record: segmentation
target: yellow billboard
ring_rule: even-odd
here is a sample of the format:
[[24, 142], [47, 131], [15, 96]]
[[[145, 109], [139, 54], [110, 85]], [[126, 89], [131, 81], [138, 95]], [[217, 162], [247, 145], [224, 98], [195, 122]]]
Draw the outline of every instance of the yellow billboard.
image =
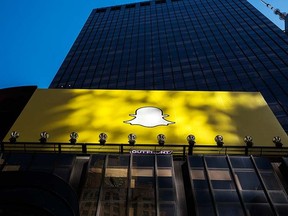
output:
[[[272, 137], [281, 136], [283, 143], [287, 143], [287, 136], [260, 93], [226, 92], [172, 91], [128, 90], [96, 90], [74, 89], [37, 89], [9, 132], [17, 130], [20, 134], [18, 141], [29, 142], [37, 142], [41, 131], [47, 131], [50, 135], [49, 142], [69, 142], [69, 134], [74, 131], [80, 135], [77, 142], [86, 143], [99, 143], [99, 133], [104, 133], [108, 134], [107, 143], [126, 144], [128, 140], [127, 136], [132, 133], [137, 136], [136, 143], [147, 144], [157, 144], [157, 134], [164, 134], [166, 138], [166, 144], [187, 144], [186, 135], [193, 134], [196, 138], [196, 144], [215, 144], [214, 137], [219, 134], [223, 136], [225, 145], [244, 145], [243, 138], [247, 135], [253, 136], [254, 146], [273, 146]], [[7, 134], [4, 141], [9, 140], [11, 134]]]

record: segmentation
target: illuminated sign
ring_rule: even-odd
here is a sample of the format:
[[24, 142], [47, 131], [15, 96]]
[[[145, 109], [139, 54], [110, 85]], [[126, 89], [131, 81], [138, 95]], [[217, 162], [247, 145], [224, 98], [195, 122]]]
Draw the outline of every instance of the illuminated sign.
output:
[[99, 143], [99, 134], [103, 133], [107, 134], [106, 146], [110, 143], [123, 144], [128, 144], [128, 134], [134, 134], [136, 138], [135, 144], [158, 144], [157, 136], [161, 134], [165, 135], [165, 144], [187, 144], [187, 137], [190, 133], [196, 137], [196, 144], [215, 144], [215, 135], [221, 135], [224, 139], [224, 145], [245, 145], [243, 138], [248, 135], [253, 137], [254, 146], [274, 146], [272, 139], [275, 135], [281, 137], [283, 143], [288, 143], [287, 136], [260, 93], [226, 92], [160, 91], [138, 90], [97, 90], [75, 89], [37, 89], [3, 141], [9, 141], [11, 131], [18, 131], [20, 135], [17, 142], [39, 142], [40, 132], [45, 131], [49, 133], [49, 142], [69, 142], [71, 132], [77, 132], [79, 135], [77, 143]]
[[166, 117], [170, 116], [166, 114], [163, 114], [163, 112], [160, 108], [154, 107], [142, 107], [138, 109], [137, 109], [135, 114], [131, 114], [129, 115], [134, 117], [134, 119], [128, 121], [124, 121], [124, 123], [128, 123], [132, 125], [140, 125], [145, 127], [149, 127], [164, 126], [168, 126], [169, 124], [173, 124], [176, 122], [172, 122], [165, 119], [165, 117]]

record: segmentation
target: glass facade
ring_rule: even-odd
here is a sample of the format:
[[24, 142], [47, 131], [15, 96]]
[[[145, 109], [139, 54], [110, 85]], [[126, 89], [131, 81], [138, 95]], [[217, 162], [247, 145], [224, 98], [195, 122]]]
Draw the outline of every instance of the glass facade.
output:
[[195, 215], [251, 215], [287, 215], [288, 205], [287, 195], [278, 177], [275, 173], [270, 162], [266, 159], [257, 157], [219, 156], [188, 157], [188, 167], [193, 197], [193, 201], [191, 201], [191, 207], [193, 203], [194, 209], [189, 211], [194, 211]]
[[142, 155], [133, 154], [129, 155], [92, 155], [90, 160], [87, 177], [80, 200], [80, 215], [113, 215], [117, 216], [126, 215], [132, 216], [145, 215], [149, 216], [160, 215], [174, 216], [178, 215], [176, 202], [177, 202], [174, 176], [173, 161], [172, 155]]
[[52, 82], [49, 88], [85, 88], [108, 89], [135, 89], [178, 90], [237, 91], [261, 92], [270, 107], [286, 131], [288, 131], [288, 76], [288, 36], [245, 0], [155, 0], [147, 2], [96, 9], [91, 14]]

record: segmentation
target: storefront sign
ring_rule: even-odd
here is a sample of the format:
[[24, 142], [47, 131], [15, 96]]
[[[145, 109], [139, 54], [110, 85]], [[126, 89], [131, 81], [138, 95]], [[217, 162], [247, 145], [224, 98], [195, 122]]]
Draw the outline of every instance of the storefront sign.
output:
[[130, 153], [133, 154], [156, 154], [160, 155], [158, 154], [168, 155], [172, 154], [173, 151], [169, 150], [151, 151], [153, 150], [131, 150]]

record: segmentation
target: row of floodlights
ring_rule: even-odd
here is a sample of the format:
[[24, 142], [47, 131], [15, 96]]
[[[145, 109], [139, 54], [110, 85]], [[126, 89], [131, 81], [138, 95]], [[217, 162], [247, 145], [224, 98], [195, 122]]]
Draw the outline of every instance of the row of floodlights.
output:
[[[45, 131], [40, 133], [40, 140], [39, 138], [40, 143], [46, 143], [49, 137], [49, 134]], [[222, 147], [224, 144], [224, 140], [223, 136], [219, 135], [217, 135], [214, 139], [217, 145], [217, 146]], [[72, 132], [70, 135], [70, 140], [69, 140], [71, 144], [75, 144], [76, 143], [79, 136], [77, 132]], [[100, 133], [99, 136], [99, 142], [102, 146], [103, 145], [105, 144], [108, 137], [106, 133]], [[128, 143], [131, 145], [135, 145], [137, 136], [136, 135], [132, 133], [128, 135]], [[158, 134], [157, 136], [157, 140], [159, 145], [163, 146], [165, 143], [166, 138], [164, 134]], [[196, 142], [196, 138], [195, 136], [190, 134], [186, 138], [190, 146], [194, 146]], [[11, 132], [10, 143], [16, 143], [16, 141], [20, 134], [16, 131], [12, 131], [14, 132]], [[253, 138], [250, 136], [244, 136], [244, 141], [248, 147], [252, 147], [253, 145]], [[279, 136], [275, 136], [272, 140], [276, 147], [282, 147], [283, 143], [282, 145], [281, 139]]]

